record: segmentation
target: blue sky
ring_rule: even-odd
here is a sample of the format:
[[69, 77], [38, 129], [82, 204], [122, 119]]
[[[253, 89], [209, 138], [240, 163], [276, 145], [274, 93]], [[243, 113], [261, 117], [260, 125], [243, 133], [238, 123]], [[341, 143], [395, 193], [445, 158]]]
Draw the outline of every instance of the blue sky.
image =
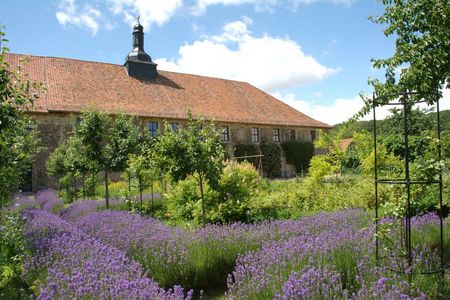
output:
[[6, 37], [11, 52], [25, 54], [62, 57], [121, 64], [131, 48], [131, 28], [139, 11], [145, 31], [145, 49], [161, 69], [246, 81], [251, 83], [310, 116], [327, 123], [334, 124], [345, 120], [359, 110], [363, 103], [358, 96], [360, 92], [371, 94], [371, 88], [367, 84], [368, 77], [383, 77], [383, 72], [372, 69], [371, 58], [389, 57], [394, 51], [394, 39], [386, 38], [382, 31], [383, 27], [368, 20], [369, 15], [381, 15], [385, 7], [374, 0], [111, 0], [0, 0], [0, 24], [6, 25]]

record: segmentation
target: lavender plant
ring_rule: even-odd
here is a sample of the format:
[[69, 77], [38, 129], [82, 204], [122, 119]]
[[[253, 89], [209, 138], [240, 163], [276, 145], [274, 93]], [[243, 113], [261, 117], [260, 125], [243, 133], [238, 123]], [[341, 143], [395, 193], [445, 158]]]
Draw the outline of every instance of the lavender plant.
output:
[[[316, 232], [312, 231], [304, 235], [266, 244], [260, 250], [247, 253], [238, 257], [235, 270], [229, 276], [227, 297], [233, 299], [337, 299], [426, 299], [426, 294], [441, 298], [448, 290], [448, 283], [437, 281], [442, 287], [432, 286], [419, 277], [414, 281], [408, 281], [408, 274], [392, 272], [392, 268], [396, 262], [395, 258], [388, 258], [378, 266], [374, 258], [374, 244], [371, 238], [373, 226], [362, 228], [357, 220], [363, 218], [365, 214], [354, 214], [354, 220], [346, 223], [339, 228], [331, 226], [326, 230]], [[414, 231], [428, 233], [430, 229], [436, 230], [436, 216], [426, 215], [417, 217], [413, 221]], [[437, 258], [436, 247], [430, 247], [430, 240], [416, 247], [415, 263], [419, 263], [420, 258], [429, 257]], [[334, 214], [336, 219], [342, 212]]]
[[55, 191], [51, 189], [43, 189], [45, 190], [40, 190], [36, 193], [35, 197], [36, 201], [40, 204], [40, 207], [44, 210], [50, 211], [52, 212], [56, 212], [62, 209], [64, 204], [62, 200], [57, 196]]
[[[124, 252], [111, 246], [106, 245], [79, 230], [73, 225], [65, 221], [59, 217], [46, 211], [33, 209], [26, 212], [27, 222], [25, 236], [30, 245], [34, 255], [26, 262], [26, 272], [25, 277], [36, 286], [38, 299], [73, 298], [116, 299], [185, 299], [184, 289], [178, 286], [166, 291], [159, 287], [157, 283], [148, 277], [139, 264], [127, 258]], [[186, 299], [190, 299], [192, 295], [191, 291], [186, 294]]]

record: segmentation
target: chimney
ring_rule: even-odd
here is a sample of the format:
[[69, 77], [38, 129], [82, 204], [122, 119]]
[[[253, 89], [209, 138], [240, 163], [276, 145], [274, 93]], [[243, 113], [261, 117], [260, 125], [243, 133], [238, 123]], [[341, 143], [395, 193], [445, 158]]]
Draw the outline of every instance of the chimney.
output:
[[124, 65], [126, 69], [129, 76], [142, 78], [150, 80], [156, 80], [157, 76], [157, 64], [152, 61], [150, 55], [147, 54], [144, 49], [144, 37], [143, 26], [140, 24], [138, 16], [138, 22], [133, 28], [133, 36], [132, 51], [127, 55], [126, 60]]

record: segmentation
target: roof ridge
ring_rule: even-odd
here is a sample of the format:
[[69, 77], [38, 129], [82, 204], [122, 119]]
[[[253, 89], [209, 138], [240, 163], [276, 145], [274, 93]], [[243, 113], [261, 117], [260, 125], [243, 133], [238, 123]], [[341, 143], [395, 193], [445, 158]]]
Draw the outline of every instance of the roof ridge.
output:
[[[85, 62], [90, 63], [100, 64], [104, 64], [123, 67], [122, 66], [124, 65], [108, 62], [102, 62], [84, 59], [76, 58], [71, 58], [58, 56], [38, 55], [30, 54], [26, 54], [7, 52], [7, 54], [23, 56], [29, 56], [42, 58], [47, 59], [47, 58], [68, 60]], [[164, 72], [177, 74], [207, 78], [226, 81], [245, 83], [249, 83], [248, 82], [239, 80], [219, 77], [204, 75], [200, 74], [196, 74], [185, 72], [177, 71], [173, 71], [161, 69], [162, 70], [157, 70]]]

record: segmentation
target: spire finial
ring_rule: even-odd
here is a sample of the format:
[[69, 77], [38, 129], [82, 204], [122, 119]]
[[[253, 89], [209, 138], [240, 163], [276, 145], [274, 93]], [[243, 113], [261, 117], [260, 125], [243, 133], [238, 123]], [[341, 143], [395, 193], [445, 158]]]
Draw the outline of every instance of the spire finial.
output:
[[140, 24], [140, 15], [138, 11], [137, 20], [138, 24]]

